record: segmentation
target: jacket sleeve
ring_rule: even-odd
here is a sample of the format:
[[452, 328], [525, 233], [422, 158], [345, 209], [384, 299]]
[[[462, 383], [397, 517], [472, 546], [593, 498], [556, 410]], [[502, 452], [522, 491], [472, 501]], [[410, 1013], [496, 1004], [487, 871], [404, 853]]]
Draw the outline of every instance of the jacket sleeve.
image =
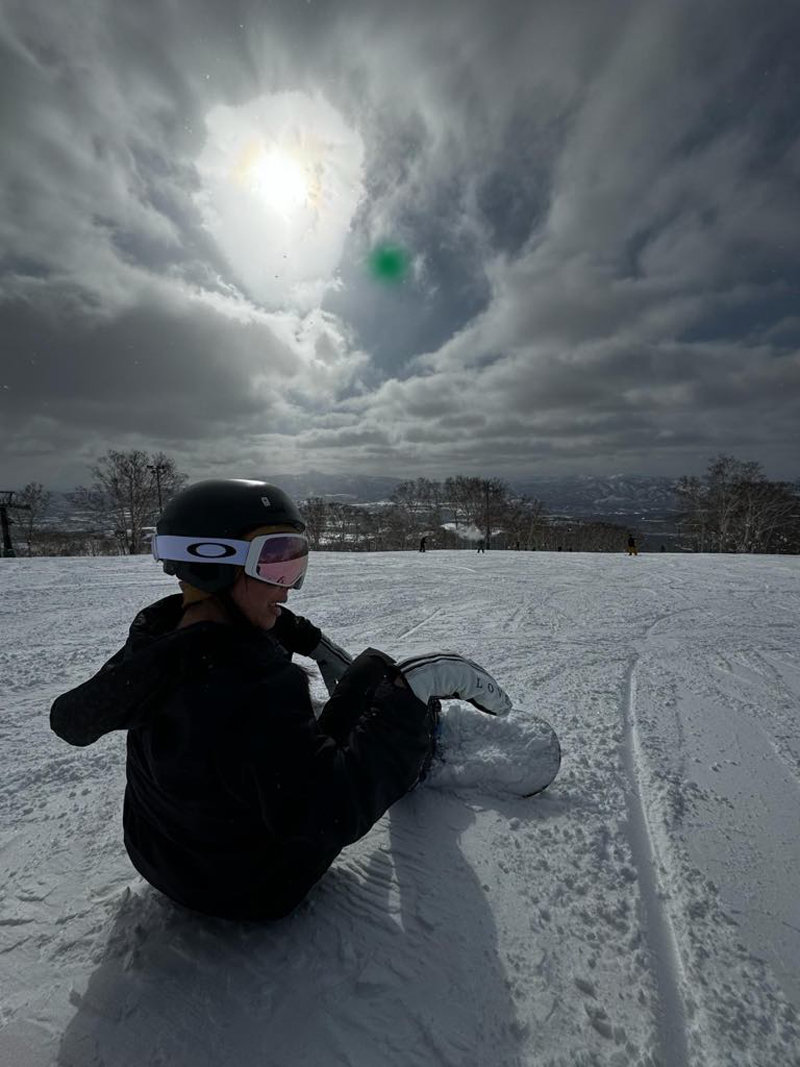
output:
[[363, 653], [354, 685], [348, 686], [352, 702], [348, 732], [332, 736], [313, 717], [304, 676], [289, 665], [280, 678], [283, 704], [262, 715], [247, 756], [250, 778], [263, 818], [274, 834], [290, 849], [325, 861], [365, 834], [384, 812], [414, 784], [432, 743], [433, 722], [428, 708], [407, 689], [394, 685], [394, 666], [370, 655], [365, 668]]
[[116, 708], [116, 701], [107, 699], [116, 686], [119, 673], [124, 670], [123, 663], [126, 648], [122, 648], [109, 659], [92, 678], [57, 698], [50, 708], [50, 727], [60, 738], [75, 746], [86, 746], [95, 742], [99, 737], [116, 727], [108, 720]]
[[277, 621], [270, 632], [270, 636], [278, 641], [289, 654], [297, 653], [315, 660], [329, 694], [333, 694], [342, 678], [352, 664], [353, 659], [351, 655], [305, 618], [298, 616], [282, 605]]
[[154, 652], [145, 656], [139, 655], [134, 661], [127, 656], [127, 645], [108, 660], [92, 678], [57, 698], [50, 709], [50, 727], [59, 737], [72, 745], [82, 747], [90, 745], [111, 731], [137, 727], [146, 719], [153, 704], [173, 682], [175, 670], [173, 663]]

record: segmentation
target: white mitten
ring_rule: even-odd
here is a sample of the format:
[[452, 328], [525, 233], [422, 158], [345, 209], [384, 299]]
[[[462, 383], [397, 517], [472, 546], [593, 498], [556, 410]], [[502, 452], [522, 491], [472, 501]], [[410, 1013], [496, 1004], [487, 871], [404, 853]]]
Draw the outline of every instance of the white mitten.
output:
[[317, 663], [324, 682], [329, 694], [332, 695], [339, 681], [353, 660], [352, 656], [322, 633], [320, 641], [308, 655]]
[[512, 701], [498, 683], [487, 671], [470, 660], [454, 653], [440, 652], [412, 657], [396, 663], [416, 697], [426, 703], [431, 698], [447, 699], [453, 698], [467, 701], [489, 714], [504, 716], [512, 709]]

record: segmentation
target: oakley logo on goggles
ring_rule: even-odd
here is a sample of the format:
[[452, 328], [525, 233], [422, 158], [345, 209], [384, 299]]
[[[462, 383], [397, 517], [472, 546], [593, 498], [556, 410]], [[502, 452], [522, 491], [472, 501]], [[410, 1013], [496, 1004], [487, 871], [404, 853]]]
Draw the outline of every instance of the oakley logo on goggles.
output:
[[302, 585], [308, 562], [308, 542], [304, 535], [297, 533], [277, 533], [257, 536], [251, 541], [223, 538], [194, 538], [170, 535], [154, 535], [152, 539], [152, 554], [156, 560], [219, 563], [241, 566], [249, 576], [266, 583], [282, 587], [299, 589]]

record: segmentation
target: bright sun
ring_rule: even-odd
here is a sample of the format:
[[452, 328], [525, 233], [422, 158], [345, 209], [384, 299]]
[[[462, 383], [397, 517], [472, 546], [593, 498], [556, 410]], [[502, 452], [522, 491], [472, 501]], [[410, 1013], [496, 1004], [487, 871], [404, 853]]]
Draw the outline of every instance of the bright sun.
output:
[[262, 143], [246, 150], [236, 169], [237, 175], [248, 190], [260, 198], [281, 215], [289, 216], [308, 201], [310, 191], [310, 184], [307, 169], [287, 151], [279, 148], [266, 149]]
[[216, 105], [205, 115], [206, 141], [196, 161], [200, 181], [195, 197], [204, 226], [231, 267], [232, 279], [248, 297], [267, 306], [316, 307], [335, 279], [353, 219], [364, 192], [363, 177], [364, 148], [360, 136], [323, 97], [296, 92], [267, 94], [239, 106]]

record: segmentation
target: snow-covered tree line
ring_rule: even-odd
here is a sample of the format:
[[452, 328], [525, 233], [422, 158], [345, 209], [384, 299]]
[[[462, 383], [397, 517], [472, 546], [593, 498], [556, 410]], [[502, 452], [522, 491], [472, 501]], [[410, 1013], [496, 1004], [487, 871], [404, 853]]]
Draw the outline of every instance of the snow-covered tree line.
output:
[[[621, 551], [631, 529], [607, 522], [551, 517], [542, 501], [518, 495], [502, 480], [457, 475], [438, 481], [421, 477], [399, 483], [388, 502], [354, 505], [313, 497], [300, 502], [313, 549], [372, 551], [415, 549], [424, 536], [427, 548], [470, 548], [482, 541], [487, 548], [556, 551]], [[163, 506], [188, 480], [165, 453], [109, 450], [90, 470], [93, 481], [67, 495], [73, 511], [68, 525], [51, 515], [52, 495], [41, 483], [31, 482], [14, 495], [16, 510], [9, 514], [17, 553], [31, 555], [90, 555], [135, 554], [149, 551], [149, 535]], [[800, 553], [800, 485], [767, 480], [759, 464], [721, 455], [711, 461], [705, 476], [683, 476], [674, 488], [681, 505], [681, 548], [698, 552]]]
[[775, 553], [800, 553], [800, 486], [796, 483], [768, 481], [759, 463], [739, 460], [731, 456], [720, 455], [711, 461], [704, 477], [684, 476], [678, 481], [675, 491], [681, 503], [682, 511], [680, 523], [686, 547], [697, 552]]
[[[370, 505], [353, 505], [314, 497], [300, 502], [313, 549], [361, 551], [416, 549], [424, 536], [428, 548], [473, 548], [481, 541], [490, 548], [615, 551], [621, 549], [622, 528], [604, 523], [558, 522], [549, 517], [543, 502], [514, 494], [505, 481], [457, 475], [442, 482], [421, 478], [400, 483], [388, 501]], [[68, 528], [48, 514], [52, 496], [40, 483], [30, 483], [16, 497], [30, 508], [14, 530], [18, 553], [32, 555], [89, 555], [136, 554], [149, 551], [149, 536], [162, 506], [187, 482], [172, 460], [162, 453], [108, 451], [91, 469], [92, 481], [67, 495], [73, 511]]]
[[424, 536], [426, 549], [475, 548], [480, 543], [491, 549], [602, 551], [620, 551], [629, 531], [611, 523], [556, 519], [550, 516], [542, 501], [515, 494], [505, 481], [457, 475], [440, 482], [425, 478], [404, 481], [397, 486], [389, 501], [370, 505], [348, 505], [315, 497], [303, 502], [302, 507], [312, 548], [335, 550], [391, 550], [416, 549]]
[[534, 547], [547, 520], [542, 502], [515, 497], [503, 481], [456, 476], [440, 482], [424, 478], [400, 482], [388, 501], [369, 505], [347, 505], [315, 497], [303, 502], [302, 507], [312, 548], [387, 550], [416, 548], [424, 536], [428, 548], [468, 547], [482, 541], [490, 547]]

